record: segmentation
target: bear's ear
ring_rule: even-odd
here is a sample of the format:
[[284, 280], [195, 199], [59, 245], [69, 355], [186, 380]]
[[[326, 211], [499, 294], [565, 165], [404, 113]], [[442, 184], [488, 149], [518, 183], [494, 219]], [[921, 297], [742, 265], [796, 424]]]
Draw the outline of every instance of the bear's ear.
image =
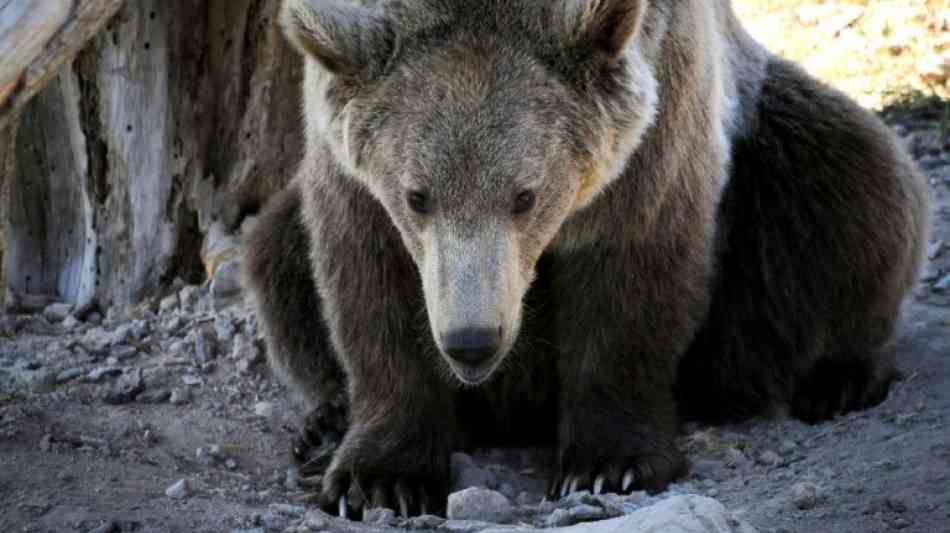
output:
[[630, 41], [637, 35], [646, 10], [648, 0], [557, 0], [560, 4], [560, 15], [567, 46], [590, 55], [594, 59], [609, 63], [617, 61], [622, 55]]
[[384, 13], [341, 0], [286, 0], [281, 13], [281, 23], [288, 38], [302, 53], [315, 59], [329, 71], [342, 76], [355, 76], [385, 61], [392, 52], [394, 44], [394, 24]]

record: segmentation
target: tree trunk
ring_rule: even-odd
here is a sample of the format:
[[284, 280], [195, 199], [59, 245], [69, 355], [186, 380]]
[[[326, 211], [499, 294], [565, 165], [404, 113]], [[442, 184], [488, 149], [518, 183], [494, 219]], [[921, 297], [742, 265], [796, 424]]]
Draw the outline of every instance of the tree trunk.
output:
[[0, 164], [13, 157], [15, 170], [9, 188], [5, 262], [8, 287], [15, 293], [42, 295], [81, 305], [95, 301], [103, 305], [134, 303], [156, 292], [175, 277], [198, 283], [215, 264], [211, 254], [220, 252], [212, 240], [234, 231], [244, 215], [253, 212], [292, 175], [301, 149], [299, 90], [302, 67], [274, 24], [279, 3], [271, 0], [130, 0], [24, 110], [15, 138], [15, 153], [0, 159]]

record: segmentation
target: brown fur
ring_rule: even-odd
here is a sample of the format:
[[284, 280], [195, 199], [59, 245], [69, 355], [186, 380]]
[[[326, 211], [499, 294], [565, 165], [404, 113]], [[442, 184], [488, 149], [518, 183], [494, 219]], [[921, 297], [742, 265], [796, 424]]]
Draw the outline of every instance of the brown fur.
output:
[[[328, 503], [347, 495], [351, 507], [382, 505], [418, 512], [440, 508], [448, 484], [448, 452], [478, 441], [529, 439], [558, 444], [555, 487], [591, 488], [598, 477], [606, 490], [661, 489], [686, 469], [673, 441], [678, 415], [720, 419], [785, 410], [810, 421], [874, 404], [885, 395], [894, 367], [881, 355], [921, 263], [929, 211], [923, 181], [884, 126], [848, 99], [764, 51], [743, 32], [726, 1], [569, 0], [553, 2], [423, 0], [410, 4], [289, 0], [284, 20], [293, 41], [310, 57], [305, 88], [308, 148], [295, 184], [269, 207], [250, 237], [247, 277], [266, 331], [271, 362], [308, 398], [315, 417], [339, 402], [333, 383], [345, 374], [350, 424], [323, 482]], [[461, 364], [447, 347], [447, 334], [471, 324], [499, 332], [497, 351], [478, 369]], [[527, 213], [509, 210], [526, 189], [536, 199]]]

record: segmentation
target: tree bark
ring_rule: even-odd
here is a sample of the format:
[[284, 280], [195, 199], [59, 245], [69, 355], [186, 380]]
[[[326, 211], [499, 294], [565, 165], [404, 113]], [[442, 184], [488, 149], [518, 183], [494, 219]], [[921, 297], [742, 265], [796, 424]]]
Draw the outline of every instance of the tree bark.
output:
[[[15, 139], [15, 171], [9, 187], [5, 262], [8, 287], [16, 293], [37, 294], [80, 305], [95, 301], [103, 305], [135, 303], [157, 292], [175, 277], [198, 283], [205, 275], [203, 251], [216, 248], [209, 238], [233, 232], [245, 215], [252, 213], [291, 176], [301, 150], [299, 84], [302, 73], [300, 61], [285, 42], [274, 22], [279, 2], [267, 0], [136, 0], [126, 3], [81, 52], [25, 107]], [[23, 81], [12, 99], [20, 98]]]

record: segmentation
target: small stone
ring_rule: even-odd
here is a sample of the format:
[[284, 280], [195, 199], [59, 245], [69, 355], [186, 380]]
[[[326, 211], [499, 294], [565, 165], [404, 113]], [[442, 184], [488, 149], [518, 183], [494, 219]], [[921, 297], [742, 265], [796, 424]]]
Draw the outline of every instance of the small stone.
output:
[[291, 517], [283, 514], [271, 511], [269, 511], [262, 514], [260, 518], [260, 522], [264, 527], [266, 531], [279, 531], [281, 532], [287, 529], [290, 525], [291, 521]]
[[41, 438], [39, 447], [41, 451], [45, 452], [49, 452], [52, 450], [53, 438], [51, 434], [46, 434]]
[[173, 388], [170, 395], [169, 402], [173, 405], [184, 405], [188, 403], [190, 399], [190, 394], [188, 389], [184, 388]]
[[779, 444], [779, 453], [787, 455], [794, 453], [797, 450], [798, 446], [796, 442], [790, 439], [783, 439]]
[[398, 522], [395, 512], [393, 510], [386, 508], [373, 508], [365, 511], [363, 518], [363, 522], [367, 524], [386, 527], [396, 525]]
[[319, 510], [306, 511], [303, 522], [303, 525], [316, 531], [326, 528], [328, 525], [329, 515]]
[[159, 306], [159, 310], [161, 314], [167, 314], [175, 312], [179, 307], [179, 298], [177, 294], [173, 294], [162, 299]]
[[533, 494], [525, 491], [521, 491], [516, 497], [515, 501], [518, 506], [532, 506], [537, 504], [541, 501], [542, 497], [536, 494]]
[[808, 510], [814, 508], [818, 502], [818, 488], [814, 483], [808, 482], [799, 482], [792, 486], [790, 492], [790, 501], [794, 507], [800, 510]]
[[130, 325], [130, 334], [131, 338], [138, 340], [144, 339], [146, 337], [150, 334], [151, 330], [149, 323], [145, 320], [134, 320]]
[[80, 368], [71, 368], [73, 369], [68, 369], [61, 372], [56, 376], [56, 384], [63, 384], [73, 380], [83, 375], [84, 371]]
[[779, 466], [783, 464], [783, 460], [781, 456], [775, 452], [770, 450], [766, 450], [761, 453], [757, 459], [758, 463], [770, 467], [775, 467]]
[[410, 518], [402, 527], [413, 530], [433, 530], [437, 529], [447, 521], [445, 519], [434, 515], [428, 515], [428, 514]]
[[505, 496], [495, 491], [478, 488], [470, 488], [451, 494], [448, 499], [448, 506], [447, 517], [451, 520], [483, 520], [501, 523], [511, 519], [513, 512], [513, 507]]
[[217, 357], [217, 344], [215, 339], [207, 328], [201, 327], [195, 331], [193, 340], [195, 361], [201, 364], [205, 364], [213, 360]]
[[137, 401], [144, 404], [162, 404], [169, 401], [172, 393], [166, 389], [158, 389], [160, 390], [146, 391], [138, 396]]
[[52, 323], [60, 323], [66, 320], [70, 315], [74, 309], [73, 305], [62, 303], [54, 303], [47, 306], [43, 311], [43, 315], [45, 319]]
[[934, 290], [938, 292], [944, 292], [950, 290], [950, 273], [940, 279], [934, 286]]
[[119, 361], [123, 361], [135, 357], [138, 353], [138, 349], [133, 346], [121, 346], [114, 348], [111, 352], [111, 356], [115, 358]]
[[241, 294], [240, 274], [241, 268], [241, 262], [239, 258], [234, 258], [218, 266], [214, 273], [214, 276], [211, 282], [211, 294], [215, 309], [219, 309], [228, 300]]
[[81, 322], [74, 316], [70, 315], [61, 324], [64, 329], [68, 331], [74, 330], [80, 326]]
[[126, 343], [133, 338], [133, 328], [131, 324], [123, 324], [117, 328], [111, 334], [109, 338], [109, 346], [114, 347]]
[[235, 460], [230, 458], [225, 461], [225, 467], [229, 470], [236, 470], [238, 466]]
[[215, 461], [215, 457], [211, 453], [209, 449], [204, 447], [199, 447], [196, 451], [196, 461], [200, 464], [204, 466], [211, 466]]
[[121, 530], [114, 522], [108, 521], [97, 527], [88, 531], [87, 533], [117, 533]]
[[101, 325], [103, 321], [103, 317], [101, 313], [97, 312], [92, 312], [85, 318], [85, 322], [92, 325]]
[[600, 520], [608, 517], [603, 508], [591, 505], [582, 505], [572, 508], [569, 512], [573, 523], [579, 523]]
[[230, 342], [234, 337], [237, 331], [234, 321], [229, 317], [220, 315], [215, 318], [214, 326], [217, 337], [218, 340], [222, 342]]
[[934, 260], [940, 257], [943, 251], [945, 245], [944, 241], [940, 240], [930, 244], [928, 247], [927, 255], [929, 260]]
[[181, 311], [188, 313], [195, 313], [200, 309], [198, 309], [201, 297], [201, 289], [199, 286], [189, 285], [181, 289], [178, 295]]
[[741, 451], [733, 447], [729, 447], [725, 453], [725, 462], [726, 466], [732, 469], [738, 469], [748, 464], [749, 460]]
[[192, 488], [190, 482], [186, 479], [182, 479], [171, 485], [165, 491], [166, 496], [170, 498], [179, 500], [187, 498], [192, 494]]
[[254, 407], [254, 411], [257, 416], [264, 418], [272, 418], [274, 411], [274, 405], [270, 402], [257, 402]]
[[564, 509], [555, 509], [544, 521], [546, 527], [565, 527], [573, 524], [571, 514], [570, 512]]
[[135, 400], [137, 396], [145, 390], [145, 384], [142, 375], [142, 369], [137, 370], [126, 374], [104, 395], [103, 400], [107, 403], [114, 405], [119, 405], [129, 403]]
[[187, 386], [199, 386], [204, 384], [204, 380], [197, 376], [190, 374], [186, 374], [182, 376], [182, 382]]
[[121, 375], [123, 372], [121, 368], [111, 367], [97, 367], [89, 372], [86, 376], [85, 381], [94, 383], [99, 382], [106, 378]]

